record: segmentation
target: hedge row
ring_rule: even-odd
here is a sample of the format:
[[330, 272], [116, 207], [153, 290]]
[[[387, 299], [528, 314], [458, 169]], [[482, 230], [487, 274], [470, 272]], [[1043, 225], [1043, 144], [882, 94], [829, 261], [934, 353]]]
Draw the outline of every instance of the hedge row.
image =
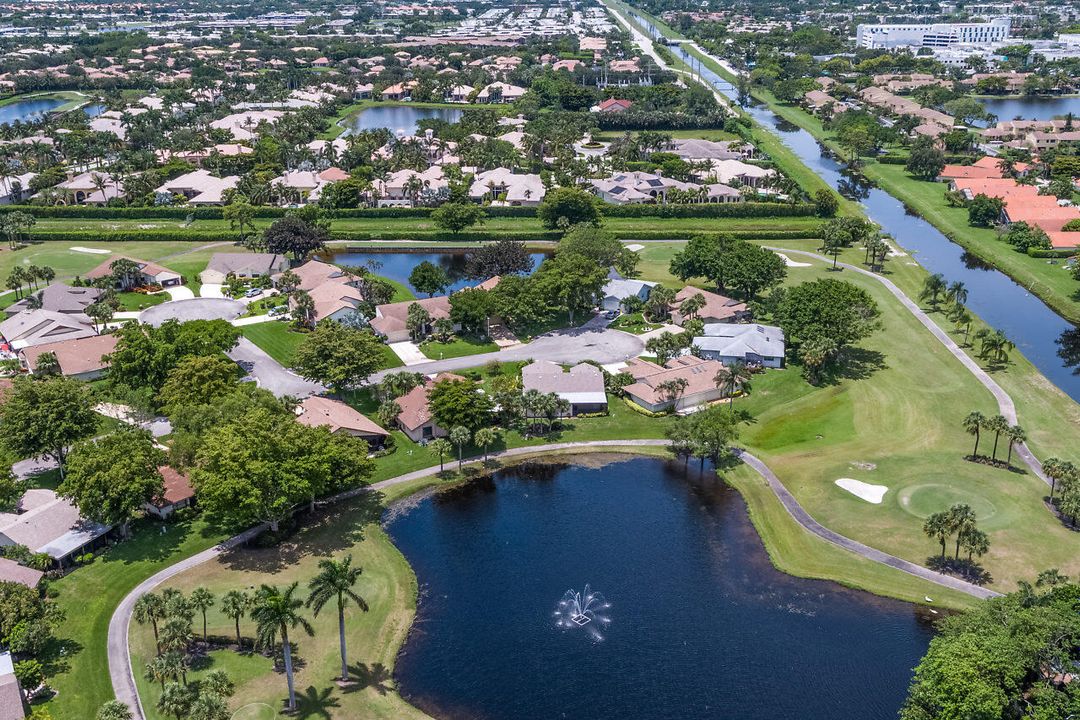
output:
[[[805, 204], [763, 203], [750, 202], [746, 203], [657, 205], [650, 204], [605, 206], [601, 212], [608, 217], [678, 217], [682, 218], [739, 217], [789, 217], [814, 215], [814, 206]], [[11, 206], [0, 207], [0, 213], [21, 210], [40, 218], [127, 219], [178, 219], [219, 220], [223, 218], [222, 207], [106, 207], [84, 206]], [[413, 218], [428, 218], [435, 209], [427, 207], [386, 207], [327, 210], [328, 217], [341, 219], [352, 218], [390, 219]], [[536, 207], [509, 206], [505, 207], [485, 207], [485, 213], [492, 218], [531, 218], [536, 216]], [[275, 207], [258, 207], [255, 214], [262, 218], [274, 218], [283, 216], [287, 209]]]
[[[1061, 248], [1051, 249], [1042, 249], [1033, 247], [1029, 247], [1026, 252], [1030, 257], [1037, 258], [1068, 258], [1078, 254], [1076, 249], [1065, 249]], [[1080, 244], [1080, 233], [1078, 233], [1078, 244]]]

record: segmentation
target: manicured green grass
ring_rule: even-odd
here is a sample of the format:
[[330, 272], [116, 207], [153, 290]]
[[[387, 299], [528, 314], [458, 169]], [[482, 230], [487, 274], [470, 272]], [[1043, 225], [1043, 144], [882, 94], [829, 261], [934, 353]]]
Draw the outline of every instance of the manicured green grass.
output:
[[[66, 242], [44, 241], [34, 243], [14, 251], [4, 248], [0, 249], [0, 277], [6, 277], [16, 265], [32, 265], [53, 267], [58, 282], [76, 275], [82, 275], [109, 259], [110, 255], [77, 252], [69, 248], [79, 244]], [[188, 252], [206, 243], [173, 241], [163, 242], [133, 241], [131, 242], [88, 244], [84, 246], [99, 249], [106, 249], [114, 253], [146, 260], [158, 261], [166, 257]], [[166, 262], [167, 266], [172, 268], [172, 262]]]
[[644, 319], [642, 313], [637, 313], [620, 315], [609, 327], [631, 333], [640, 335], [662, 327], [662, 324], [652, 323]]
[[244, 317], [263, 315], [267, 314], [272, 308], [279, 307], [283, 307], [288, 305], [288, 297], [284, 295], [275, 295], [273, 296], [261, 298], [248, 304], [246, 312], [244, 313]]
[[241, 330], [242, 335], [250, 340], [280, 364], [286, 367], [291, 367], [297, 349], [302, 345], [307, 338], [307, 334], [292, 330], [290, 322], [274, 320], [266, 322], [243, 326]]
[[98, 707], [113, 696], [106, 660], [106, 638], [108, 623], [115, 608], [124, 596], [146, 577], [223, 539], [225, 533], [209, 526], [200, 519], [167, 524], [166, 534], [159, 532], [163, 523], [147, 521], [136, 523], [134, 537], [107, 550], [90, 565], [79, 568], [63, 578], [49, 584], [57, 593], [56, 603], [67, 615], [58, 632], [65, 652], [48, 670], [49, 684], [58, 693], [47, 705], [55, 720], [88, 720]]
[[123, 311], [137, 311], [163, 303], [169, 299], [169, 295], [163, 292], [161, 293], [150, 294], [130, 292], [123, 292], [116, 295]]
[[494, 342], [473, 337], [459, 337], [444, 343], [431, 340], [420, 345], [421, 351], [429, 358], [437, 360], [498, 351], [499, 347]]

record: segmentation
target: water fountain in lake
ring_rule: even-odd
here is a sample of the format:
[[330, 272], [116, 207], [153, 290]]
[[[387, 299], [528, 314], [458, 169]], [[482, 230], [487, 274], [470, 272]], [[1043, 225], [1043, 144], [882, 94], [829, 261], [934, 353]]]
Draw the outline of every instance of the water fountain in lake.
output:
[[579, 593], [572, 589], [567, 590], [557, 605], [554, 614], [557, 626], [564, 629], [584, 629], [596, 643], [604, 639], [601, 630], [609, 624], [610, 620], [605, 611], [611, 607], [602, 594], [591, 589], [590, 585], [586, 584], [583, 591]]

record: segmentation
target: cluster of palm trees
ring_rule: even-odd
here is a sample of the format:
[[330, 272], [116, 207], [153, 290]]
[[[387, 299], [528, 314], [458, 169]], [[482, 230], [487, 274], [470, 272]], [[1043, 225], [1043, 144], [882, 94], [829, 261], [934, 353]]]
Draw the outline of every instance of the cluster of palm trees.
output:
[[440, 472], [444, 472], [444, 458], [456, 448], [458, 461], [458, 468], [460, 472], [463, 462], [463, 448], [471, 442], [482, 449], [484, 461], [487, 461], [489, 447], [497, 442], [500, 434], [496, 428], [486, 427], [479, 428], [474, 432], [464, 426], [457, 426], [452, 428], [446, 438], [437, 438], [428, 443], [428, 451], [439, 458]]
[[989, 551], [990, 542], [986, 533], [976, 527], [977, 517], [972, 508], [965, 504], [956, 504], [946, 511], [935, 513], [926, 518], [923, 528], [924, 533], [929, 537], [936, 539], [941, 544], [941, 561], [945, 562], [948, 541], [955, 536], [955, 553], [954, 560], [959, 561], [961, 549], [968, 553], [968, 563], [975, 557], [981, 557]]
[[[276, 655], [280, 647], [288, 688], [288, 710], [296, 711], [293, 656], [295, 641], [290, 639], [290, 631], [298, 630], [311, 637], [315, 629], [303, 611], [310, 609], [315, 618], [330, 604], [337, 609], [342, 683], [349, 682], [345, 620], [345, 609], [352, 604], [366, 612], [370, 606], [355, 589], [363, 570], [348, 555], [339, 560], [328, 558], [318, 562], [318, 572], [309, 583], [306, 599], [299, 596], [299, 582], [282, 587], [265, 584], [252, 593], [232, 589], [221, 597], [220, 612], [235, 622], [237, 651], [244, 651], [240, 622], [247, 616], [255, 623], [254, 650]], [[149, 625], [153, 631], [158, 655], [145, 666], [145, 679], [160, 683], [162, 691], [157, 708], [164, 714], [173, 715], [179, 720], [229, 720], [225, 699], [233, 694], [233, 685], [221, 670], [211, 671], [196, 682], [189, 683], [187, 678], [194, 641], [191, 628], [196, 612], [202, 615], [202, 644], [209, 647], [206, 613], [215, 603], [215, 596], [205, 588], [197, 588], [187, 597], [175, 589], [167, 589], [160, 594], [146, 593], [134, 605], [133, 618], [141, 625]]]
[[[7, 278], [6, 285], [7, 289], [15, 291], [17, 298], [22, 298], [24, 291], [28, 294], [36, 291], [39, 283], [47, 284], [55, 278], [55, 271], [49, 266], [40, 267], [32, 265], [17, 265], [12, 269]], [[0, 214], [0, 219], [4, 218]]]
[[1010, 425], [1007, 419], [1001, 414], [988, 417], [979, 411], [972, 411], [963, 419], [963, 428], [976, 439], [971, 459], [976, 461], [980, 457], [978, 451], [982, 432], [994, 432], [994, 443], [990, 461], [995, 464], [998, 462], [996, 456], [1000, 438], [1004, 435], [1008, 442], [1008, 448], [1007, 457], [1005, 461], [1006, 467], [1011, 467], [1011, 454], [1015, 444], [1025, 442], [1027, 438], [1026, 433], [1020, 425]]
[[168, 588], [160, 594], [148, 593], [138, 599], [133, 609], [134, 620], [141, 625], [150, 625], [153, 631], [156, 651], [155, 657], [144, 666], [144, 677], [149, 681], [159, 683], [162, 690], [156, 706], [162, 714], [173, 716], [178, 720], [227, 720], [231, 715], [226, 700], [234, 693], [234, 685], [222, 670], [211, 671], [196, 682], [189, 682], [188, 674], [191, 666], [194, 637], [192, 626], [196, 613], [202, 613], [203, 643], [207, 643], [206, 626], [206, 612], [214, 605], [215, 597], [206, 588], [196, 588], [188, 597], [176, 589]]
[[[20, 246], [25, 238], [26, 232], [36, 224], [36, 218], [32, 215], [23, 211], [13, 211], [0, 214], [0, 232], [8, 242], [9, 249], [14, 250]], [[0, 173], [0, 184], [3, 180], [2, 173]]]
[[[1063, 461], [1056, 458], [1049, 458], [1043, 462], [1043, 470], [1045, 474], [1051, 481], [1051, 492], [1049, 501], [1056, 506], [1062, 515], [1069, 518], [1074, 527], [1080, 514], [1080, 468], [1070, 461]], [[1055, 492], [1061, 492], [1055, 499]]]
[[[926, 277], [919, 299], [929, 304], [932, 310], [939, 310], [943, 301], [947, 304], [945, 314], [948, 320], [954, 323], [956, 331], [964, 331], [964, 345], [968, 344], [971, 327], [974, 318], [964, 305], [968, 298], [968, 291], [961, 281], [948, 283], [942, 274], [934, 274]], [[974, 339], [979, 343], [978, 358], [999, 366], [1008, 364], [1010, 352], [1016, 347], [1000, 329], [981, 328], [974, 335]]]

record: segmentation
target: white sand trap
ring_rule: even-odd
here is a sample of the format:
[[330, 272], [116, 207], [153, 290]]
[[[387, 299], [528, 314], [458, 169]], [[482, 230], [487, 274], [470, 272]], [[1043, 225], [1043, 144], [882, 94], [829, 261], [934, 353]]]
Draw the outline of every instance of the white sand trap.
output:
[[834, 483], [841, 488], [872, 504], [881, 504], [882, 500], [888, 489], [886, 486], [869, 484], [864, 482], [848, 478], [839, 478]]
[[91, 248], [80, 246], [75, 246], [68, 248], [72, 251], [83, 253], [94, 254], [110, 254], [111, 251], [104, 249], [99, 249]]
[[811, 263], [792, 261], [788, 256], [783, 253], [776, 253], [785, 263], [789, 267], [810, 267]]
[[626, 249], [633, 252], [637, 252], [645, 249], [645, 246], [640, 244], [631, 244], [626, 246]]

